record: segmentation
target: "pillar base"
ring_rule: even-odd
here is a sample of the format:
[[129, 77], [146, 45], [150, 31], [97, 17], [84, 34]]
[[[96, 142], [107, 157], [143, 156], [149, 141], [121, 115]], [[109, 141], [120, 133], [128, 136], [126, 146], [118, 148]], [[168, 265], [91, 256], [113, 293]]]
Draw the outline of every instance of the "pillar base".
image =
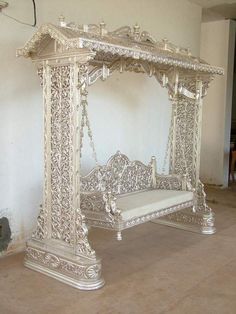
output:
[[24, 263], [26, 267], [37, 271], [60, 281], [81, 290], [92, 290], [100, 288], [104, 285], [104, 281], [101, 277], [101, 264], [100, 260], [96, 259], [90, 259], [83, 257], [77, 256], [70, 252], [61, 251], [60, 249], [50, 247], [45, 240], [40, 241], [36, 240], [31, 240], [27, 242], [25, 261]]
[[217, 231], [214, 225], [215, 216], [213, 212], [212, 211], [202, 212], [196, 212], [198, 213], [193, 212], [192, 208], [189, 208], [187, 209], [170, 214], [162, 218], [156, 219], [151, 222], [155, 223], [165, 225], [176, 228], [189, 231], [208, 235], [213, 234]]

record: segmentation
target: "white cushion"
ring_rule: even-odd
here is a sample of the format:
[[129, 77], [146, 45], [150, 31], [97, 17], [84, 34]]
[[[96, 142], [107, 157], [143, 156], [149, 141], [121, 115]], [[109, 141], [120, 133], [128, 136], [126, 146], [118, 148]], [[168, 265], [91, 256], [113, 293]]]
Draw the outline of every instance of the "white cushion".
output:
[[126, 194], [117, 196], [116, 202], [117, 206], [121, 211], [122, 218], [126, 221], [135, 217], [139, 217], [153, 212], [171, 207], [189, 201], [193, 200], [193, 193], [188, 191], [163, 190], [152, 190], [148, 191], [142, 191], [134, 193]]

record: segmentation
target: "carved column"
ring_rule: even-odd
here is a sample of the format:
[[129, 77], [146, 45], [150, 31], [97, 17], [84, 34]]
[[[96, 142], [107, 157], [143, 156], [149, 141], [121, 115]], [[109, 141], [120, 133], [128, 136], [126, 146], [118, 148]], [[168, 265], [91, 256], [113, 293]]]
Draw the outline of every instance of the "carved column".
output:
[[173, 132], [174, 136], [172, 139], [172, 147], [171, 156], [172, 163], [171, 165], [172, 173], [181, 174], [189, 173], [188, 174], [194, 186], [196, 179], [196, 174], [193, 168], [192, 162], [194, 158], [194, 154], [198, 153], [194, 147], [194, 136], [195, 114], [195, 102], [183, 96], [179, 95], [178, 100], [174, 103], [172, 108], [174, 112], [175, 122], [173, 125]]
[[76, 57], [61, 61], [44, 61], [39, 70], [43, 88], [44, 112], [44, 163], [45, 167], [44, 180], [44, 196], [43, 205], [40, 211], [36, 230], [33, 234], [32, 239], [27, 244], [25, 265], [33, 269], [38, 270], [61, 281], [81, 289], [89, 290], [101, 287], [104, 283], [101, 277], [101, 265], [87, 239], [87, 229], [80, 208], [80, 94], [79, 83], [84, 80], [84, 72], [85, 66]]
[[172, 103], [171, 122], [171, 126], [170, 131], [171, 129], [170, 140], [170, 151], [169, 172], [172, 174], [174, 174], [176, 170], [176, 162], [175, 157], [176, 159], [176, 153], [177, 127], [177, 115], [178, 97], [176, 96], [172, 97], [170, 97], [171, 105]]
[[173, 126], [172, 147], [171, 156], [171, 168], [173, 173], [182, 174], [188, 173], [192, 184], [197, 189], [199, 179], [200, 163], [201, 134], [202, 105], [202, 82], [197, 79], [194, 88], [194, 98], [192, 98], [179, 94], [178, 97], [174, 97], [172, 102], [173, 102], [174, 121]]
[[173, 127], [171, 137], [170, 168], [171, 173], [180, 174], [188, 174], [190, 180], [195, 191], [195, 203], [193, 208], [183, 212], [179, 212], [169, 215], [162, 219], [156, 220], [160, 223], [188, 230], [199, 232], [206, 234], [211, 234], [215, 232], [214, 221], [214, 214], [206, 203], [206, 195], [204, 191], [204, 187], [199, 178], [200, 166], [200, 160], [202, 112], [203, 84], [201, 80], [197, 78], [193, 79], [189, 79], [185, 81], [186, 95], [181, 94], [178, 87], [178, 95], [176, 92], [176, 87], [171, 100], [172, 100], [172, 121]]

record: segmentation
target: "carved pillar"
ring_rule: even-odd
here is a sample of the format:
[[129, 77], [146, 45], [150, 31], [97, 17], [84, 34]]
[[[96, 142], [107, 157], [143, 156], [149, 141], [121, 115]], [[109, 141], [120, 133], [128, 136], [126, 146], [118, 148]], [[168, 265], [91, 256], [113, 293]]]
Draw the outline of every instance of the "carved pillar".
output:
[[198, 232], [206, 234], [211, 234], [215, 232], [214, 221], [214, 214], [211, 209], [206, 203], [206, 195], [204, 191], [204, 186], [199, 179], [200, 165], [201, 132], [202, 122], [202, 113], [203, 83], [198, 78], [194, 80], [189, 78], [185, 82], [187, 89], [186, 95], [175, 92], [172, 98], [172, 123], [173, 127], [171, 137], [170, 167], [171, 173], [182, 174], [188, 174], [190, 180], [195, 191], [195, 196], [194, 207], [189, 209], [189, 210], [168, 215], [162, 219], [157, 219], [156, 222], [167, 225], [173, 226], [179, 228]]
[[195, 111], [195, 102], [183, 96], [179, 96], [177, 101], [174, 102], [172, 106], [174, 113], [173, 135], [172, 140], [171, 165], [172, 173], [181, 174], [189, 173], [188, 174], [194, 186], [196, 178], [196, 173], [194, 173], [193, 168], [192, 162], [194, 158], [194, 153], [198, 152], [194, 151], [194, 131]]
[[43, 205], [40, 211], [37, 228], [27, 246], [26, 258], [25, 262], [26, 266], [42, 272], [57, 279], [80, 289], [90, 290], [101, 287], [104, 283], [101, 277], [101, 265], [90, 245], [87, 238], [87, 228], [80, 210], [80, 90], [78, 86], [79, 82], [84, 79], [84, 65], [79, 64], [75, 57], [65, 61], [44, 61], [39, 71], [43, 87], [44, 113], [44, 163], [45, 167], [44, 180], [44, 196]]
[[182, 174], [188, 173], [193, 186], [197, 188], [199, 179], [200, 163], [201, 128], [202, 104], [202, 81], [197, 80], [195, 84], [194, 93], [194, 98], [190, 98], [179, 94], [178, 98], [176, 97], [173, 98], [173, 115], [174, 117], [172, 143], [171, 160], [170, 165], [173, 173]]
[[176, 170], [176, 146], [177, 128], [177, 113], [178, 97], [175, 96], [170, 98], [172, 104], [171, 123], [171, 134], [169, 135], [170, 137], [170, 151], [169, 172], [172, 174], [174, 174]]

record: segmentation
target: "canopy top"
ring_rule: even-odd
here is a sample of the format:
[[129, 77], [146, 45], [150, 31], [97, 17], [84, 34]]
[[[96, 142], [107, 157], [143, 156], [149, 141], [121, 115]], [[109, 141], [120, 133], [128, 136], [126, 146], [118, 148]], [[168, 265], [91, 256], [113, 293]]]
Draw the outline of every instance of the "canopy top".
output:
[[136, 24], [133, 28], [125, 26], [111, 32], [107, 31], [104, 21], [98, 25], [93, 24], [77, 26], [72, 23], [67, 24], [61, 16], [59, 26], [51, 24], [46, 24], [42, 25], [28, 42], [21, 48], [17, 50], [17, 56], [31, 57], [33, 59], [37, 58], [38, 52], [43, 50], [50, 41], [55, 41], [63, 53], [76, 52], [81, 53], [81, 49], [85, 48], [93, 52], [105, 61], [112, 58], [117, 57], [129, 58], [143, 61], [147, 61], [156, 65], [169, 66], [201, 73], [218, 74], [223, 74], [224, 72], [222, 68], [209, 65], [204, 61], [196, 57], [192, 56], [190, 50], [179, 47], [171, 43], [167, 40], [157, 41], [146, 31], [140, 31], [140, 27]]

